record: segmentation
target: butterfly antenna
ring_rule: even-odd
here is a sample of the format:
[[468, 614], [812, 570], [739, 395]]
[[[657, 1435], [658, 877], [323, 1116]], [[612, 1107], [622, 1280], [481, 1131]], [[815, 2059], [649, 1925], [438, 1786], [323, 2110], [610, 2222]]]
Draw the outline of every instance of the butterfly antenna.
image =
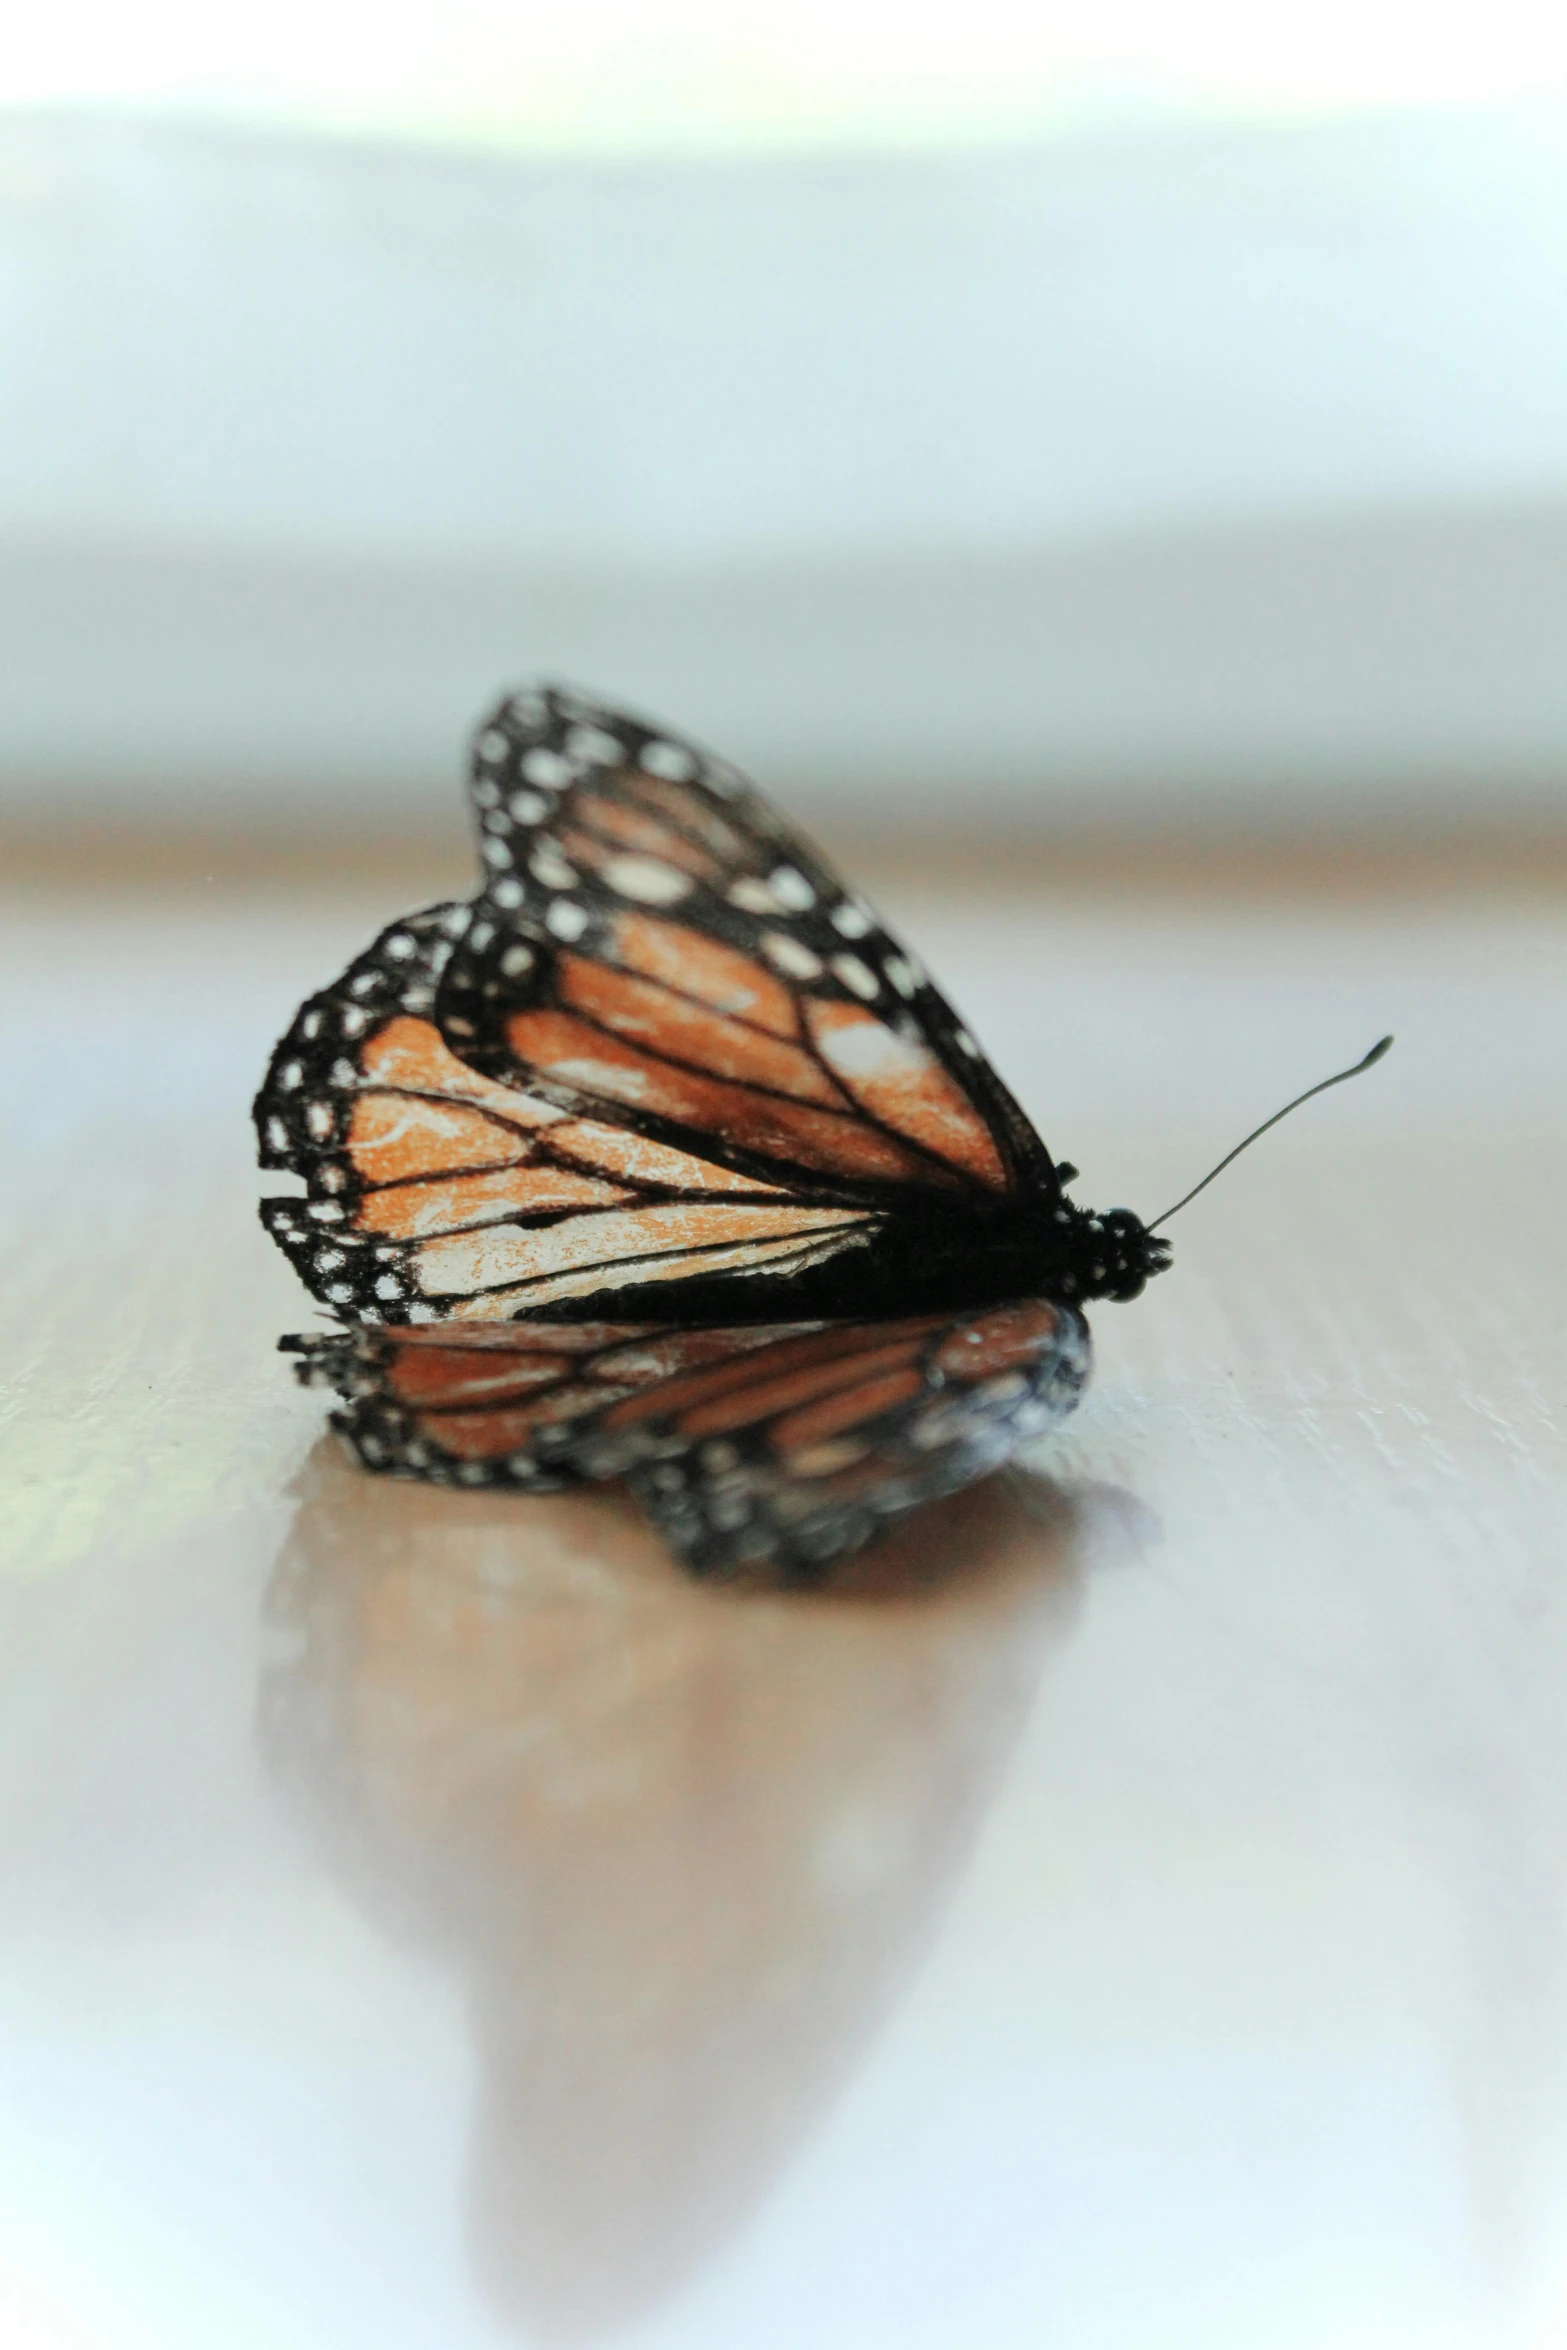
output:
[[1383, 1059], [1392, 1046], [1395, 1038], [1388, 1034], [1380, 1039], [1362, 1059], [1352, 1066], [1311, 1086], [1267, 1119], [1237, 1145], [1190, 1191], [1145, 1228], [1154, 1232], [1205, 1189], [1239, 1156], [1264, 1134], [1314, 1096], [1364, 1072]]

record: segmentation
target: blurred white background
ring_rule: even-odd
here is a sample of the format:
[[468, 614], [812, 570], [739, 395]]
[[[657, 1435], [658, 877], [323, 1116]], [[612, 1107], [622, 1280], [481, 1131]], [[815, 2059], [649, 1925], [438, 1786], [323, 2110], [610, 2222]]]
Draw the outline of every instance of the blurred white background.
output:
[[0, 814], [36, 826], [93, 813], [247, 827], [444, 811], [467, 725], [500, 684], [551, 668], [715, 739], [801, 805], [1019, 825], [1449, 826], [1550, 820], [1567, 764], [1567, 18], [1535, 7], [1340, 0], [1303, 20], [1225, 0], [1122, 6], [686, 0], [315, 0], [274, 7], [70, 0], [8, 30], [0, 71]]

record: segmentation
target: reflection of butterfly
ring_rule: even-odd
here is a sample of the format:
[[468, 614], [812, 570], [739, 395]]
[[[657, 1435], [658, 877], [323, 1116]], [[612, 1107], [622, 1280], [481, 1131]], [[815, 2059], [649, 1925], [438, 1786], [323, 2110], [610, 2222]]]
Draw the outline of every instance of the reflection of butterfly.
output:
[[[1079, 1209], [1031, 1126], [918, 964], [734, 771], [643, 723], [545, 687], [504, 701], [477, 737], [472, 790], [486, 875], [477, 897], [398, 922], [299, 1014], [274, 1056], [255, 1107], [263, 1163], [305, 1178], [306, 1198], [264, 1200], [262, 1218], [316, 1296], [353, 1329], [303, 1346], [306, 1373], [349, 1395], [348, 1431], [367, 1463], [472, 1482], [629, 1474], [643, 1501], [694, 1564], [817, 1564], [864, 1539], [878, 1516], [972, 1477], [1075, 1397], [1088, 1359], [1082, 1300], [1134, 1296], [1169, 1253], [1130, 1212]], [[396, 1325], [446, 1325], [395, 1339]]]

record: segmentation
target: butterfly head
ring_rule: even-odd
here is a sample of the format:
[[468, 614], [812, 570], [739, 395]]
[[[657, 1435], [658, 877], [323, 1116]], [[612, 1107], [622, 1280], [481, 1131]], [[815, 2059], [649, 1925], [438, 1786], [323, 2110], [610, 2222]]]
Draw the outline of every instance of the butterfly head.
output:
[[1150, 1232], [1135, 1212], [1121, 1207], [1104, 1212], [1073, 1209], [1071, 1240], [1072, 1271], [1075, 1294], [1085, 1301], [1100, 1298], [1126, 1303], [1140, 1295], [1148, 1279], [1167, 1269], [1171, 1259], [1170, 1243]]

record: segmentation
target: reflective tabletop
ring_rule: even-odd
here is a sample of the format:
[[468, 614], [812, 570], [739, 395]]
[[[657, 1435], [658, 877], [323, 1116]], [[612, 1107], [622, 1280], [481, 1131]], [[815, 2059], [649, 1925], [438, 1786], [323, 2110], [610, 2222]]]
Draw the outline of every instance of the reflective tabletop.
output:
[[575, 2342], [667, 2350], [1443, 2350], [1567, 2340], [1567, 1475], [1560, 1422], [1567, 1337], [1567, 921], [1547, 895], [1395, 895], [1359, 902], [1021, 890], [952, 896], [907, 879], [885, 897], [1093, 1201], [1155, 1212], [1285, 1096], [1397, 1029], [1390, 1062], [1274, 1136], [1172, 1227], [1176, 1266], [1135, 1305], [1095, 1310], [1096, 1377], [1076, 1418], [1005, 1473], [921, 1512], [819, 1594], [701, 1586], [678, 1571], [617, 1489], [547, 1498], [436, 1491], [362, 1475], [273, 1349], [314, 1312], [256, 1223], [247, 1105], [271, 1038], [394, 906], [346, 886], [34, 891], [6, 906], [4, 1576], [0, 1584], [0, 2340], [30, 2350], [454, 2350]]

